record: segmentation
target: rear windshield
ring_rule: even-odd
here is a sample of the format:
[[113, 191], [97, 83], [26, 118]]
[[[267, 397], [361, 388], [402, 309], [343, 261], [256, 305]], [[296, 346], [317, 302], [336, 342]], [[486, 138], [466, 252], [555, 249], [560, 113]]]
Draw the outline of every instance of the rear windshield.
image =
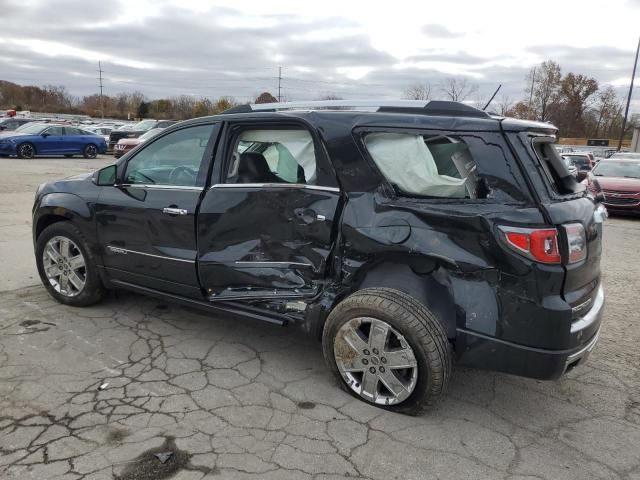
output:
[[403, 132], [372, 132], [364, 135], [364, 144], [370, 156], [381, 173], [400, 195], [441, 199], [494, 200], [504, 202], [523, 202], [529, 199], [525, 184], [501, 139], [497, 134], [483, 134], [482, 137], [473, 134], [431, 135]]

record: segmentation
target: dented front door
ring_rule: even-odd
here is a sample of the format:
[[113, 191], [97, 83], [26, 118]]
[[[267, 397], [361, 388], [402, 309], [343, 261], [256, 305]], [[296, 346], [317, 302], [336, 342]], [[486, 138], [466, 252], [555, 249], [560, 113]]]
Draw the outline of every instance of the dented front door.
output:
[[338, 188], [295, 184], [219, 184], [209, 188], [202, 202], [197, 222], [198, 246], [198, 266], [201, 285], [207, 292], [211, 300], [235, 300], [309, 296], [318, 291], [333, 244], [333, 225], [340, 196]]

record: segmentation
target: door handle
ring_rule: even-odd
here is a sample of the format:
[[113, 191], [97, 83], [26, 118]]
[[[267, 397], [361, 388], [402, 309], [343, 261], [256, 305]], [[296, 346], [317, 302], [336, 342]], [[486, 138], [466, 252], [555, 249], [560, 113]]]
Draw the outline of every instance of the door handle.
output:
[[163, 213], [171, 215], [187, 215], [188, 211], [185, 209], [176, 208], [170, 207], [164, 207], [162, 211]]

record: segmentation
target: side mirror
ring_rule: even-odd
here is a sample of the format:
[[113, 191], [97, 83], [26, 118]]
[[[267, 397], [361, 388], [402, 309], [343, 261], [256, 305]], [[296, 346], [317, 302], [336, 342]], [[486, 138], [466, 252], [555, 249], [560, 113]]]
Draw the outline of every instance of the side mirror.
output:
[[98, 186], [113, 186], [116, 181], [117, 168], [116, 164], [112, 164], [103, 168], [99, 170], [94, 173], [92, 179], [94, 184]]
[[46, 132], [42, 132], [44, 133], [41, 133], [41, 136], [45, 138], [49, 136], [50, 134]]

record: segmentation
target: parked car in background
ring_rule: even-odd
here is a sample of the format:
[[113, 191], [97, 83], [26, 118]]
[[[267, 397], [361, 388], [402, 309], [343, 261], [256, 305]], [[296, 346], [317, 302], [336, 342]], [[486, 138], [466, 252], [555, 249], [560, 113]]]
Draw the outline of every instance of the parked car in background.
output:
[[118, 141], [114, 148], [114, 154], [115, 158], [119, 158], [123, 155], [142, 143], [148, 140], [164, 129], [161, 128], [154, 128], [141, 135], [140, 137], [134, 138], [124, 138]]
[[577, 169], [577, 177], [578, 181], [584, 180], [595, 165], [596, 164], [595, 159], [593, 154], [589, 152], [571, 152], [573, 153], [563, 154], [563, 157], [565, 157], [573, 163]]
[[0, 131], [4, 132], [9, 131], [13, 131], [23, 125], [33, 122], [35, 120], [28, 118], [24, 118], [9, 117], [0, 119]]
[[14, 155], [24, 159], [32, 158], [37, 155], [63, 155], [69, 157], [80, 154], [87, 158], [95, 158], [97, 154], [106, 152], [106, 142], [103, 137], [86, 132], [78, 128], [60, 124], [49, 124], [33, 123], [25, 126], [21, 130], [0, 137], [0, 155], [5, 156]]
[[86, 126], [88, 127], [83, 127], [83, 129], [89, 132], [91, 132], [97, 135], [102, 135], [106, 142], [110, 141], [109, 140], [109, 136], [113, 128], [105, 126]]
[[542, 379], [555, 379], [584, 362], [598, 341], [604, 302], [600, 265], [604, 210], [569, 173], [553, 146], [558, 130], [551, 124], [495, 117], [462, 103], [438, 101], [358, 102], [332, 101], [240, 105], [220, 115], [193, 119], [167, 128], [111, 165], [89, 174], [43, 184], [36, 191], [32, 222], [36, 261], [42, 283], [55, 300], [67, 305], [88, 306], [101, 300], [109, 287], [129, 289], [211, 312], [246, 316], [256, 320], [299, 328], [321, 342], [327, 365], [343, 389], [365, 402], [394, 411], [416, 414], [442, 397], [455, 364]]
[[157, 128], [165, 128], [174, 124], [178, 121], [170, 120], [160, 120], [146, 119], [148, 120], [143, 120], [125, 129], [119, 130], [115, 130], [111, 132], [108, 144], [108, 150], [113, 151], [115, 146], [121, 138], [135, 138], [152, 129]]
[[616, 152], [609, 157], [609, 159], [631, 159], [640, 160], [640, 152]]
[[600, 162], [590, 173], [586, 180], [589, 190], [596, 195], [600, 193], [603, 195], [603, 202], [610, 213], [640, 215], [640, 155], [636, 158], [610, 158]]

